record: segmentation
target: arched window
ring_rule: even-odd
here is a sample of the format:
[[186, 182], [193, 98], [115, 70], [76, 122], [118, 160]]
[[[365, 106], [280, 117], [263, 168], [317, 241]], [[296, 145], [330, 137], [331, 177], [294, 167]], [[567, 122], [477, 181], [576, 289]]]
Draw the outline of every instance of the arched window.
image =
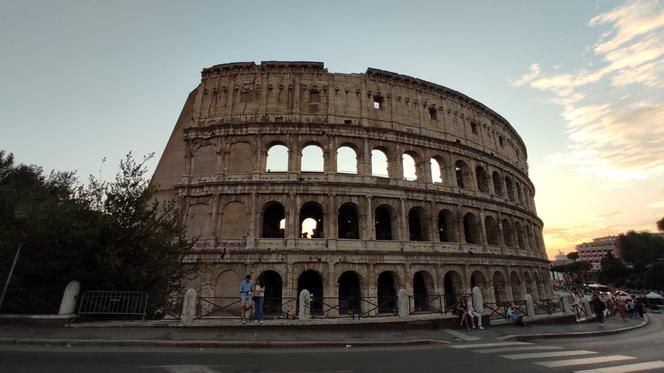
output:
[[383, 177], [389, 177], [388, 166], [388, 159], [386, 155], [383, 151], [377, 149], [373, 149], [371, 153], [372, 176]]
[[502, 179], [497, 171], [494, 171], [492, 175], [493, 182], [495, 194], [502, 197], [503, 195], [503, 186]]
[[448, 210], [441, 210], [438, 215], [438, 222], [439, 238], [441, 242], [457, 242], [458, 240], [457, 236], [456, 221], [454, 214]]
[[440, 163], [434, 158], [433, 157], [430, 161], [431, 174], [433, 183], [443, 183], [443, 179], [442, 176]]
[[284, 236], [286, 224], [284, 207], [279, 202], [268, 202], [263, 208], [263, 216], [261, 236], [263, 238], [283, 238]]
[[357, 174], [357, 156], [355, 150], [352, 148], [347, 146], [343, 146], [337, 149], [337, 173]]
[[487, 244], [492, 245], [499, 245], [499, 236], [500, 232], [496, 220], [491, 216], [486, 216], [485, 221], [485, 227], [487, 240]]
[[520, 249], [525, 249], [524, 239], [523, 234], [523, 230], [521, 224], [517, 221], [514, 226], [514, 229], [516, 234], [517, 240], [517, 244]]
[[427, 221], [425, 210], [421, 207], [414, 207], [410, 209], [408, 216], [409, 236], [410, 241], [425, 241], [429, 240]]
[[489, 177], [487, 173], [483, 167], [479, 166], [477, 167], [476, 168], [476, 177], [478, 185], [478, 189], [481, 191], [485, 193], [489, 193], [490, 191], [489, 182]]
[[480, 224], [476, 216], [472, 213], [467, 213], [463, 219], [464, 233], [465, 243], [480, 244], [481, 242], [481, 233]]
[[514, 185], [511, 178], [509, 177], [505, 177], [505, 184], [507, 192], [508, 199], [513, 202], [515, 200], [515, 196]]
[[320, 205], [315, 202], [307, 202], [300, 208], [300, 238], [323, 238], [323, 211]]
[[356, 205], [352, 203], [345, 203], [339, 208], [338, 215], [338, 238], [343, 239], [359, 239], [359, 226], [358, 211]]
[[377, 207], [375, 211], [375, 228], [376, 240], [393, 240], [392, 227], [393, 212], [391, 207], [388, 205], [382, 205]]
[[412, 181], [417, 180], [417, 172], [415, 159], [409, 154], [405, 153], [402, 155], [403, 177], [406, 180]]
[[274, 145], [269, 148], [267, 153], [266, 168], [266, 172], [288, 172], [288, 166], [289, 152], [287, 147], [283, 145]]
[[458, 187], [464, 189], [470, 188], [470, 180], [469, 169], [466, 163], [462, 161], [457, 161], [455, 164], [455, 172], [457, 184]]
[[302, 151], [301, 166], [301, 171], [306, 172], [324, 172], [324, 162], [323, 149], [316, 145], [309, 145], [304, 147]]
[[502, 224], [503, 236], [503, 240], [504, 244], [508, 247], [513, 247], [514, 245], [514, 235], [511, 223], [507, 219], [503, 219]]

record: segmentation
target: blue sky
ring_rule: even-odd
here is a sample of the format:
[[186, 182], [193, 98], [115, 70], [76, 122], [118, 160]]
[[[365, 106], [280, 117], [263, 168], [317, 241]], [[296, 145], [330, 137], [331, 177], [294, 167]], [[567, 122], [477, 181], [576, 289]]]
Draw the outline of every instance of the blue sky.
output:
[[546, 226], [545, 237], [550, 255], [560, 249], [569, 250], [576, 242], [606, 233], [616, 233], [629, 229], [654, 229], [655, 217], [664, 215], [664, 161], [657, 160], [663, 146], [662, 73], [664, 6], [661, 1], [486, 1], [464, 2], [430, 1], [331, 2], [299, 1], [3, 1], [0, 5], [0, 130], [0, 148], [13, 152], [19, 161], [41, 165], [46, 169], [77, 170], [82, 177], [98, 173], [103, 157], [108, 159], [101, 173], [111, 179], [122, 156], [129, 151], [139, 154], [161, 153], [188, 93], [199, 83], [201, 68], [224, 62], [274, 60], [322, 60], [331, 72], [363, 72], [370, 66], [413, 76], [453, 88], [481, 101], [508, 119], [522, 136], [528, 148], [531, 176], [537, 188], [536, 203]]

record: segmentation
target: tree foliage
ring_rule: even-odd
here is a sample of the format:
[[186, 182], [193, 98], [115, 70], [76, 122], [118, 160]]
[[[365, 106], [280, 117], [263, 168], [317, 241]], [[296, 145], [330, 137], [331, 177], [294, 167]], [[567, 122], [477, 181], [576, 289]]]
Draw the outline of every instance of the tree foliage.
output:
[[625, 261], [632, 264], [643, 263], [647, 264], [652, 263], [664, 258], [664, 237], [658, 235], [654, 235], [648, 232], [640, 232], [630, 231], [625, 234], [618, 235], [618, 244], [619, 256]]
[[578, 252], [571, 252], [566, 255], [568, 259], [575, 261], [579, 259], [579, 255]]
[[147, 156], [142, 162], [136, 162], [130, 152], [120, 165], [120, 170], [113, 182], [107, 183], [91, 177], [88, 186], [81, 186], [73, 173], [54, 172], [45, 177], [41, 168], [34, 166], [16, 165], [13, 156], [0, 150], [0, 273], [7, 273], [18, 246], [22, 243], [22, 250], [10, 286], [12, 290], [7, 296], [3, 312], [56, 312], [65, 285], [72, 280], [80, 280], [83, 290], [146, 290], [157, 303], [163, 302], [169, 293], [177, 289], [188, 267], [183, 264], [183, 258], [192, 250], [193, 242], [187, 240], [181, 214], [174, 202], [160, 204], [154, 200], [154, 189], [145, 177]]
[[602, 259], [600, 264], [601, 268], [598, 274], [598, 278], [601, 283], [610, 283], [619, 286], [623, 284], [626, 277], [630, 274], [629, 270], [620, 259], [615, 257], [612, 252], [609, 251], [606, 256]]
[[659, 231], [664, 232], [664, 217], [661, 218], [656, 224]]

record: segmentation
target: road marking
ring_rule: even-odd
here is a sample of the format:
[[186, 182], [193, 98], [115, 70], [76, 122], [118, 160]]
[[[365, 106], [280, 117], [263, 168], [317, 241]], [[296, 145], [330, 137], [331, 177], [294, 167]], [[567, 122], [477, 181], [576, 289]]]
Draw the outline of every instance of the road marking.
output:
[[473, 348], [493, 347], [506, 346], [529, 345], [533, 344], [532, 343], [524, 342], [501, 342], [499, 343], [489, 343], [469, 344], [465, 344], [453, 345], [449, 347], [460, 349]]
[[527, 359], [556, 357], [573, 356], [582, 355], [595, 354], [598, 352], [583, 350], [575, 350], [571, 351], [559, 351], [551, 352], [529, 353], [521, 354], [505, 355], [501, 355], [501, 357], [513, 360]]
[[473, 351], [479, 353], [492, 353], [513, 352], [523, 351], [542, 350], [557, 350], [562, 349], [562, 347], [556, 346], [540, 346], [535, 345], [531, 346], [518, 346], [512, 347], [498, 348], [478, 350]]
[[635, 359], [635, 357], [620, 355], [609, 355], [607, 356], [593, 357], [587, 358], [583, 358], [564, 360], [553, 361], [543, 362], [536, 362], [533, 364], [551, 368], [572, 366], [579, 365], [583, 365], [594, 364], [619, 361]]
[[[171, 373], [218, 373], [219, 371], [211, 368], [207, 366], [197, 365], [168, 365], [164, 366], [158, 366], [158, 368], [161, 368]], [[229, 366], [222, 366], [224, 367], [231, 367]]]
[[587, 370], [577, 371], [574, 373], [622, 373], [633, 372], [663, 368], [664, 368], [664, 361], [655, 361], [639, 363], [617, 366], [601, 368]]
[[444, 329], [443, 331], [451, 335], [464, 341], [476, 341], [481, 340], [481, 338], [468, 335], [455, 330], [449, 329]]

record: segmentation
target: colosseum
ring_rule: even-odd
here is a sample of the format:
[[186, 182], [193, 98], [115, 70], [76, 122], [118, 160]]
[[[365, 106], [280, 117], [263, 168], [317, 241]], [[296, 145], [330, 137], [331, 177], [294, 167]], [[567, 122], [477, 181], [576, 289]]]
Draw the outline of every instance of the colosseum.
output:
[[528, 176], [527, 151], [523, 141], [507, 120], [481, 103], [457, 91], [415, 78], [369, 67], [365, 73], [329, 73], [323, 63], [266, 61], [222, 64], [203, 69], [201, 83], [190, 93], [153, 176], [160, 198], [175, 198], [185, 211], [188, 236], [198, 239], [192, 260], [200, 262], [198, 273], [186, 283], [221, 311], [239, 297], [239, 282], [248, 273], [266, 284], [266, 314], [292, 314], [296, 296], [303, 288], [312, 292], [312, 312], [333, 317], [353, 313], [369, 316], [395, 313], [395, 295], [404, 288], [412, 298], [415, 311], [443, 309], [455, 303], [459, 296], [478, 286], [487, 305], [522, 300], [527, 293], [540, 300], [553, 296], [542, 234], [543, 223], [537, 216], [534, 201], [535, 188]]

